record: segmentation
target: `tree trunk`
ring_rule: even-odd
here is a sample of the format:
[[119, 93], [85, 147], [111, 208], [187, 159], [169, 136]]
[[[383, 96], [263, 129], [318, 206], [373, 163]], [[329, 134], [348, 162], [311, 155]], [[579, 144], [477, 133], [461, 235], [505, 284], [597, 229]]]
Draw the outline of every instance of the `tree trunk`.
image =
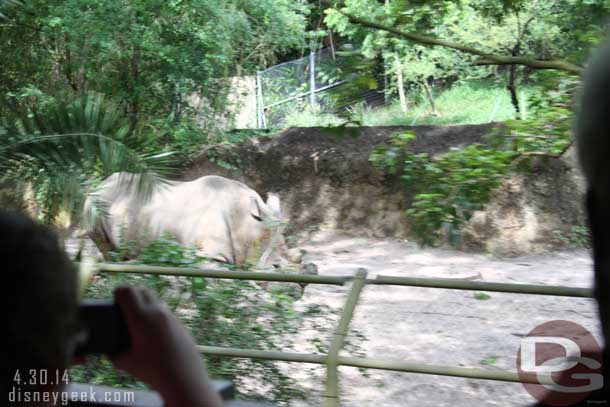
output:
[[[517, 79], [517, 65], [511, 65], [509, 69], [508, 82], [507, 87], [506, 87], [510, 94], [511, 98], [511, 102], [516, 112], [516, 119], [521, 119], [519, 101], [517, 93], [517, 87], [516, 83]], [[520, 45], [518, 42], [511, 51], [512, 56], [518, 56], [520, 52]]]
[[511, 102], [516, 112], [517, 119], [521, 118], [520, 117], [520, 109], [516, 85], [516, 66], [510, 66], [508, 84], [506, 88], [509, 92], [511, 97]]
[[70, 87], [72, 88], [75, 93], [79, 91], [78, 85], [76, 81], [73, 76], [72, 67], [71, 52], [68, 43], [67, 38], [64, 43], [65, 49], [65, 55], [63, 61], [64, 74]]
[[402, 69], [402, 65], [397, 55], [395, 55], [395, 67], [397, 78], [397, 89], [400, 101], [401, 109], [403, 113], [408, 113], [408, 106], [404, 87], [404, 83]]
[[182, 105], [181, 104], [182, 100], [181, 99], [181, 95], [179, 92], [178, 87], [174, 84], [173, 83], [172, 90], [172, 114], [174, 123], [178, 123], [180, 121], [181, 117], [181, 109]]

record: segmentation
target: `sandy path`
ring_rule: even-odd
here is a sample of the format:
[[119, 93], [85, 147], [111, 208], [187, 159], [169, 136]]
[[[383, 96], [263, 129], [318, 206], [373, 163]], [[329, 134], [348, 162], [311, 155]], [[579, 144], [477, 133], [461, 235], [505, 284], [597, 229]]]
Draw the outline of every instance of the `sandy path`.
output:
[[[368, 338], [363, 347], [368, 357], [455, 366], [484, 368], [492, 370], [515, 370], [515, 358], [521, 337], [542, 322], [557, 319], [565, 319], [581, 324], [600, 338], [593, 300], [525, 295], [490, 293], [491, 298], [484, 300], [476, 299], [473, 292], [466, 291], [384, 286], [367, 286], [364, 291], [352, 325]], [[369, 239], [319, 234], [302, 247], [308, 251], [308, 260], [317, 263], [321, 275], [351, 275], [359, 266], [368, 269], [371, 277], [380, 274], [401, 276], [456, 277], [480, 273], [485, 281], [589, 287], [592, 280], [591, 259], [587, 251], [571, 251], [501, 260], [490, 256], [435, 249], [420, 249], [415, 245], [388, 239]], [[353, 368], [340, 368], [342, 406], [354, 407], [377, 406], [519, 406], [532, 404], [533, 400], [519, 384], [370, 370], [367, 377]], [[341, 308], [345, 297], [346, 288], [318, 285], [308, 287], [302, 301], [306, 303], [320, 303]], [[292, 364], [289, 369], [302, 378], [301, 383], [312, 390], [308, 406], [320, 402], [320, 383], [315, 383], [303, 373], [303, 365]], [[495, 361], [489, 365], [481, 364], [485, 361]]]

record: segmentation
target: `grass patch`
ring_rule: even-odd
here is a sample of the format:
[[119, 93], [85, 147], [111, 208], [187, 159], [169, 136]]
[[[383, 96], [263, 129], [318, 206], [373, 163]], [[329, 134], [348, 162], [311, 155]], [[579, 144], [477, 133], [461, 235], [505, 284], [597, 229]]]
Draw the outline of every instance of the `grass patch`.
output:
[[[410, 110], [403, 114], [397, 101], [388, 106], [376, 109], [370, 109], [360, 114], [362, 123], [369, 126], [390, 125], [414, 125], [479, 124], [494, 121], [502, 121], [516, 118], [516, 112], [512, 105], [508, 91], [501, 85], [488, 81], [478, 81], [461, 83], [435, 96], [435, 103], [439, 115], [433, 115], [429, 105], [418, 94], [414, 100], [410, 101]], [[536, 87], [526, 86], [521, 88], [526, 99], [536, 91]]]
[[[307, 111], [303, 112], [294, 112], [286, 118], [286, 127], [294, 126], [303, 127], [336, 126], [349, 121], [359, 122], [362, 126], [419, 125], [440, 125], [479, 124], [494, 121], [503, 121], [516, 118], [516, 113], [510, 99], [510, 95], [503, 85], [492, 81], [459, 82], [445, 91], [435, 90], [435, 102], [438, 115], [433, 115], [429, 105], [420, 93], [407, 95], [408, 99], [409, 109], [408, 113], [402, 113], [398, 99], [385, 107], [373, 108], [364, 104], [353, 105], [348, 111], [348, 118], [343, 118], [332, 114]], [[533, 86], [522, 86], [519, 90], [519, 98], [522, 90], [526, 99], [539, 90]]]
[[498, 356], [490, 356], [480, 361], [480, 364], [483, 365], [494, 365], [497, 361], [498, 360]]

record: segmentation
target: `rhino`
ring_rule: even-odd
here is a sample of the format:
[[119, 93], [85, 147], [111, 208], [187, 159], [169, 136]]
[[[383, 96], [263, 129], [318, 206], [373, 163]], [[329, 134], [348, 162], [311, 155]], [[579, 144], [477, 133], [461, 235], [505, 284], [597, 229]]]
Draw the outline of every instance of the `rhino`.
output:
[[279, 196], [268, 192], [267, 201], [263, 200], [257, 192], [240, 182], [220, 176], [210, 175], [186, 182], [171, 181], [154, 186], [149, 194], [144, 194], [137, 188], [142, 178], [139, 174], [115, 173], [102, 182], [97, 189], [87, 196], [84, 207], [87, 232], [103, 253], [121, 246], [130, 241], [136, 241], [139, 248], [168, 233], [183, 245], [197, 248], [200, 253], [211, 259], [243, 266], [257, 248], [261, 254], [255, 267], [260, 268], [290, 264], [297, 265], [301, 263], [301, 253], [296, 249], [288, 249], [283, 236], [284, 223]]

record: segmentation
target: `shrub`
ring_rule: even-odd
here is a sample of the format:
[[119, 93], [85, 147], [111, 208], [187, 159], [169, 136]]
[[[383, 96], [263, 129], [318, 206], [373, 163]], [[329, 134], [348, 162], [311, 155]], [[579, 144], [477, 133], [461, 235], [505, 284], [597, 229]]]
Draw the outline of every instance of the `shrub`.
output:
[[475, 144], [462, 148], [452, 148], [448, 152], [432, 157], [426, 153], [412, 153], [410, 143], [417, 137], [410, 131], [395, 134], [388, 145], [375, 148], [369, 159], [378, 168], [388, 173], [399, 175], [407, 189], [414, 192], [415, 196], [411, 206], [405, 213], [413, 221], [413, 230], [422, 245], [437, 245], [445, 236], [450, 244], [457, 245], [461, 242], [460, 228], [472, 215], [474, 211], [483, 209], [490, 199], [494, 190], [509, 173], [517, 171], [528, 171], [531, 159], [547, 160], [560, 158], [572, 144], [571, 128], [573, 115], [570, 109], [570, 101], [576, 89], [575, 78], [552, 75], [545, 86], [548, 91], [543, 96], [536, 94], [531, 97], [532, 115], [528, 120], [510, 120], [490, 134], [486, 144]]
[[[304, 322], [302, 317], [295, 311], [293, 298], [285, 292], [284, 286], [278, 285], [266, 290], [260, 285], [248, 281], [148, 275], [133, 275], [117, 273], [97, 276], [95, 282], [88, 287], [85, 298], [109, 298], [114, 287], [120, 284], [143, 284], [154, 290], [170, 307], [190, 330], [198, 344], [216, 346], [273, 350], [289, 349], [293, 346], [286, 340], [287, 334], [295, 333]], [[215, 356], [206, 356], [207, 366], [212, 377], [230, 379], [235, 383], [241, 397], [253, 399], [267, 399], [279, 404], [304, 395], [298, 385], [272, 362], [250, 359], [243, 359]], [[137, 259], [137, 263], [162, 266], [196, 267], [205, 259], [197, 255], [195, 250], [181, 246], [171, 239], [161, 238], [144, 249]], [[143, 388], [143, 384], [127, 374], [115, 371], [105, 358], [91, 357], [86, 365], [74, 368], [71, 372], [72, 380], [115, 386]], [[331, 312], [325, 307], [316, 307], [316, 311], [305, 315], [327, 316]], [[316, 337], [310, 341], [314, 345], [321, 340]]]

